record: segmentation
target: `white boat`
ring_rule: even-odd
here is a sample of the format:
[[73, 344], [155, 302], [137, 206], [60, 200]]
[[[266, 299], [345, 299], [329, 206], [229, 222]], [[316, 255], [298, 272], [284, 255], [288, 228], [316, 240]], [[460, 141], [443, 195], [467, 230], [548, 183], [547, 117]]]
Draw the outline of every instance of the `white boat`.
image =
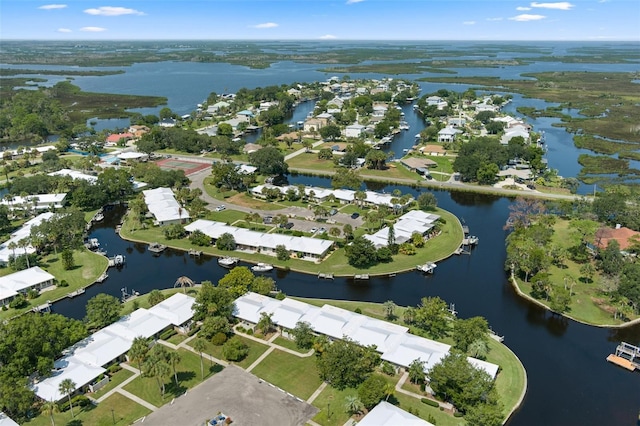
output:
[[403, 153], [408, 153], [409, 149], [403, 149]]
[[254, 272], [268, 272], [273, 270], [273, 266], [270, 264], [262, 263], [258, 263], [258, 264], [251, 267], [251, 270]]
[[219, 265], [226, 268], [230, 268], [234, 266], [238, 263], [239, 259], [234, 257], [227, 257], [229, 256], [221, 258], [218, 260]]
[[110, 267], [117, 266], [115, 267], [121, 266], [125, 264], [126, 260], [125, 256], [120, 254], [108, 259], [109, 261], [109, 266], [112, 266]]
[[153, 242], [155, 243], [151, 243], [148, 247], [148, 250], [154, 253], [160, 253], [166, 249], [167, 248], [166, 245], [160, 244], [156, 242]]
[[426, 273], [430, 273], [430, 274], [434, 272], [434, 270], [437, 266], [436, 264], [431, 262], [424, 263], [426, 264], [416, 266], [416, 270]]
[[93, 221], [98, 222], [102, 221], [104, 218], [104, 217], [103, 213], [99, 212], [93, 217]]

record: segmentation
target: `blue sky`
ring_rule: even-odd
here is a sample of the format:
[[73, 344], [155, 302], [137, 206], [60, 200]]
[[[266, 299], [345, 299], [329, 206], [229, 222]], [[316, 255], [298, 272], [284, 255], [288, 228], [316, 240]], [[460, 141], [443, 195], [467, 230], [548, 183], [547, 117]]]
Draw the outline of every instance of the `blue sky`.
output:
[[29, 0], [0, 0], [0, 39], [93, 40], [171, 39], [320, 40], [572, 40], [640, 40], [640, 0], [578, 0], [561, 2], [498, 0], [195, 0], [120, 0], [55, 0], [50, 2]]

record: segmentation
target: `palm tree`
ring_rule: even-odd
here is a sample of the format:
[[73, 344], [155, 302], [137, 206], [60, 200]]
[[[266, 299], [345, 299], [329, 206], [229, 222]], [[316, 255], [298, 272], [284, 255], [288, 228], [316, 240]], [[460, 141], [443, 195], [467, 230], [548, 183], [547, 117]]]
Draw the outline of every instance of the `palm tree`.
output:
[[384, 302], [383, 306], [385, 310], [386, 317], [387, 319], [391, 319], [395, 317], [395, 308], [398, 306], [391, 300], [387, 300], [389, 301]]
[[475, 358], [484, 359], [488, 353], [489, 349], [486, 341], [482, 339], [477, 339], [470, 343], [467, 349], [469, 354]]
[[8, 244], [8, 248], [13, 251], [14, 267], [15, 268], [16, 261], [15, 250], [18, 246], [17, 245], [14, 241], [12, 241]]
[[52, 400], [44, 403], [42, 406], [43, 411], [49, 414], [52, 425], [53, 426], [55, 426], [54, 413], [59, 412], [59, 408], [57, 403]]
[[183, 288], [183, 292], [186, 293], [186, 287], [190, 287], [194, 286], [194, 282], [189, 278], [185, 276], [182, 276], [178, 278], [174, 284], [174, 287], [181, 287]]
[[161, 393], [161, 396], [164, 396], [165, 390], [164, 377], [170, 374], [171, 368], [164, 359], [149, 358], [145, 363], [145, 367], [146, 373], [151, 377], [155, 377]]
[[31, 268], [30, 267], [29, 256], [28, 258], [27, 248], [29, 245], [29, 239], [27, 238], [23, 238], [18, 241], [18, 246], [24, 249], [24, 254], [26, 259], [27, 265], [27, 269]]
[[71, 411], [72, 419], [74, 416], [73, 407], [71, 399], [71, 395], [76, 389], [76, 383], [72, 381], [74, 380], [68, 379], [64, 379], [59, 385], [59, 386], [58, 390], [63, 394], [67, 395], [68, 397], [69, 402]]
[[128, 356], [129, 360], [137, 363], [139, 369], [142, 373], [142, 364], [145, 360], [149, 351], [149, 340], [143, 337], [136, 337], [133, 341], [130, 349], [128, 352]]
[[360, 413], [362, 411], [363, 405], [362, 403], [356, 395], [347, 395], [345, 398], [345, 408], [347, 412], [347, 413], [352, 414], [351, 415]]
[[204, 380], [204, 370], [203, 357], [203, 353], [206, 348], [207, 345], [203, 338], [196, 338], [194, 341], [192, 346], [194, 350], [195, 350], [199, 353], [200, 357], [201, 367], [201, 372], [202, 380]]
[[366, 198], [366, 192], [361, 190], [359, 190], [354, 193], [354, 198], [359, 206], [362, 207], [363, 203]]
[[261, 312], [259, 321], [257, 324], [257, 326], [262, 332], [265, 335], [272, 329], [274, 324], [272, 318], [272, 313]]
[[395, 392], [395, 386], [392, 384], [387, 382], [384, 387], [385, 399], [385, 401], [388, 401], [389, 397], [393, 396]]
[[174, 379], [177, 388], [178, 384], [178, 381], [176, 368], [176, 364], [180, 362], [181, 358], [180, 354], [178, 352], [174, 351], [170, 351], [169, 353], [168, 351], [168, 360], [171, 365], [173, 371]]

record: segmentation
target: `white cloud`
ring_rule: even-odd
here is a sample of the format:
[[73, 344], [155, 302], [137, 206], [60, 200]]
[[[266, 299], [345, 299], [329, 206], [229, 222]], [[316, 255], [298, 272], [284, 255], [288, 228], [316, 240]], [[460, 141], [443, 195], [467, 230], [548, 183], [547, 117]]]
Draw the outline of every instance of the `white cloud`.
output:
[[72, 31], [71, 29], [65, 28], [59, 28], [57, 31], [57, 32], [62, 33], [71, 33]]
[[564, 2], [544, 3], [533, 2], [529, 5], [533, 8], [541, 8], [561, 10], [568, 10], [573, 9], [574, 5], [568, 2]]
[[89, 26], [87, 27], [83, 27], [79, 30], [81, 31], [86, 32], [101, 32], [106, 31], [106, 28]]
[[266, 29], [275, 28], [279, 26], [277, 23], [269, 22], [265, 23], [263, 23], [251, 26], [254, 28], [259, 29]]
[[497, 17], [493, 18], [487, 18], [487, 21], [501, 21], [504, 19], [501, 17]]
[[359, 3], [364, 1], [366, 0], [347, 0], [346, 4], [348, 5], [351, 4]]
[[520, 22], [534, 21], [539, 20], [546, 18], [546, 16], [542, 15], [525, 14], [521, 14], [507, 19]]
[[46, 10], [50, 10], [67, 8], [67, 5], [65, 4], [50, 4], [48, 5], [44, 5], [37, 8], [39, 9]]
[[103, 6], [104, 7], [86, 9], [84, 12], [91, 15], [104, 16], [110, 16], [133, 15], [144, 15], [144, 13], [134, 9], [121, 7]]
[[476, 21], [465, 21], [464, 20], [463, 25], [475, 25], [476, 23]]
[[518, 11], [528, 11], [532, 9], [530, 7], [526, 7], [520, 6], [515, 9]]
[[325, 34], [327, 35], [320, 36], [319, 39], [326, 40], [332, 40], [337, 38], [336, 36], [329, 34]]

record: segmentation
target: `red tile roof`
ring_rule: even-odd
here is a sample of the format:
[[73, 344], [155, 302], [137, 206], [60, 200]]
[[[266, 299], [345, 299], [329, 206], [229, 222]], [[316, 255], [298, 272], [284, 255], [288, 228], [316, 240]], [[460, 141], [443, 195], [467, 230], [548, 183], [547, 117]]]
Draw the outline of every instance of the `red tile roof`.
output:
[[622, 227], [617, 229], [607, 228], [601, 228], [596, 232], [595, 241], [595, 245], [600, 248], [606, 248], [611, 240], [615, 240], [618, 241], [621, 250], [625, 250], [634, 243], [630, 239], [635, 236], [640, 239], [640, 232], [634, 231], [626, 227]]

